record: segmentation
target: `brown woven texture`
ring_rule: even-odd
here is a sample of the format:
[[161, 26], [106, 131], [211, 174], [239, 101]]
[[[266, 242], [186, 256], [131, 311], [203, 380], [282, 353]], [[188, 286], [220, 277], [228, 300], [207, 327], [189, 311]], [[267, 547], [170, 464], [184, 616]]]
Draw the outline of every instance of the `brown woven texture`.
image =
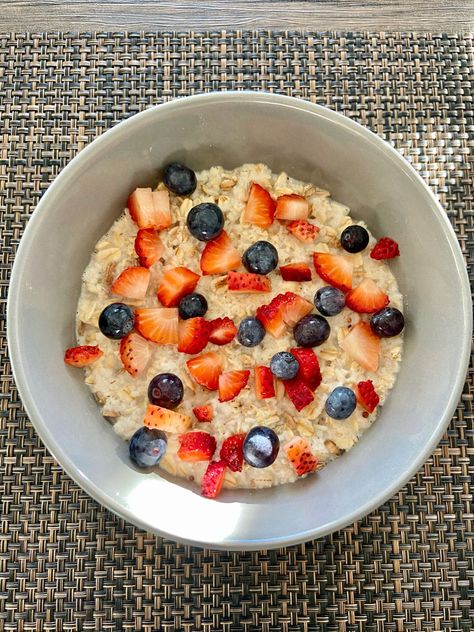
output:
[[156, 538], [113, 516], [71, 481], [45, 449], [24, 412], [11, 375], [5, 339], [5, 314], [9, 272], [22, 231], [38, 200], [56, 174], [84, 146], [120, 120], [164, 100], [205, 91], [237, 89], [266, 90], [292, 95], [331, 107], [364, 124], [395, 145], [438, 194], [452, 222], [469, 265], [473, 263], [474, 242], [473, 185], [474, 167], [469, 162], [469, 148], [473, 143], [473, 42], [470, 36], [377, 34], [311, 34], [254, 32], [207, 33], [51, 34], [0, 35], [0, 224], [3, 242], [0, 271], [2, 322], [0, 344], [0, 492], [2, 507], [0, 530], [0, 631], [78, 630], [251, 631], [466, 631], [474, 629], [474, 573], [472, 487], [474, 373], [471, 368], [457, 412], [438, 448], [414, 478], [394, 497], [366, 518], [326, 538], [290, 548], [266, 552], [236, 553], [204, 551]]

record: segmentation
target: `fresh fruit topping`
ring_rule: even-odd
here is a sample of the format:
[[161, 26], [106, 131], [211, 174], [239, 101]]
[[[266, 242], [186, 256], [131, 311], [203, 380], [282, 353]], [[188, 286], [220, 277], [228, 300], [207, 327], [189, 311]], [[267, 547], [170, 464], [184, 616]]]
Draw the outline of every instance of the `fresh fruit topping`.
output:
[[136, 330], [145, 338], [159, 344], [177, 344], [178, 340], [178, 312], [177, 308], [140, 308], [135, 311]]
[[277, 198], [277, 202], [275, 216], [276, 218], [286, 220], [304, 220], [308, 218], [309, 212], [309, 204], [305, 197], [295, 194], [290, 194], [288, 195], [284, 195]]
[[222, 232], [224, 224], [224, 217], [221, 208], [213, 203], [206, 202], [193, 207], [189, 212], [187, 218], [187, 226], [191, 234], [197, 239], [201, 241], [210, 241], [216, 239]]
[[214, 437], [206, 432], [196, 431], [184, 434], [179, 437], [180, 445], [177, 454], [180, 459], [187, 462], [194, 462], [210, 460], [212, 457], [216, 449], [216, 441]]
[[253, 347], [258, 345], [263, 339], [265, 335], [265, 329], [260, 320], [254, 317], [246, 317], [240, 322], [237, 337], [240, 344], [246, 347]]
[[370, 325], [360, 320], [356, 325], [351, 328], [349, 332], [340, 344], [341, 348], [350, 356], [350, 358], [366, 369], [373, 372], [377, 371], [379, 363], [380, 347], [380, 339], [372, 330]]
[[250, 374], [250, 370], [235, 370], [233, 371], [228, 371], [220, 374], [218, 379], [219, 399], [220, 402], [226, 402], [235, 398], [247, 384]]
[[151, 228], [161, 230], [170, 226], [172, 222], [168, 191], [152, 191], [151, 188], [137, 188], [130, 196], [128, 200], [128, 207], [132, 220], [142, 229], [146, 229]]
[[365, 278], [359, 285], [348, 293], [346, 297], [346, 306], [359, 313], [374, 313], [387, 306], [389, 302], [389, 298], [376, 284], [372, 279]]
[[374, 387], [372, 380], [366, 380], [358, 383], [355, 392], [357, 401], [367, 412], [372, 413], [376, 407], [379, 403], [380, 399]]
[[221, 461], [214, 461], [210, 462], [203, 476], [201, 484], [201, 490], [202, 496], [209, 498], [214, 498], [218, 496], [222, 488], [224, 482], [227, 465], [224, 461], [220, 460]]
[[248, 200], [242, 216], [243, 223], [256, 225], [262, 228], [268, 228], [273, 222], [275, 212], [276, 204], [268, 192], [264, 188], [254, 182], [251, 186]]
[[314, 400], [314, 396], [312, 391], [300, 376], [294, 378], [283, 382], [284, 387], [287, 395], [294, 405], [298, 412], [302, 410]]
[[297, 281], [301, 282], [306, 281], [311, 281], [312, 277], [310, 267], [305, 263], [294, 263], [292, 264], [288, 264], [280, 267], [280, 272], [283, 280], [290, 281]]
[[198, 293], [190, 293], [180, 299], [179, 306], [179, 317], [184, 320], [205, 315], [208, 308], [208, 304], [206, 298], [202, 295]]
[[218, 274], [222, 274], [238, 268], [241, 262], [240, 254], [232, 244], [230, 239], [226, 232], [222, 231], [218, 238], [212, 240], [207, 243], [202, 252], [200, 262], [201, 269], [204, 275]]
[[284, 448], [288, 458], [295, 469], [299, 477], [314, 471], [318, 465], [318, 459], [312, 452], [310, 447], [306, 439], [296, 436]]
[[195, 381], [202, 386], [210, 390], [217, 390], [219, 382], [219, 377], [222, 372], [222, 359], [219, 353], [213, 352], [208, 352], [187, 361], [186, 364], [189, 372]]
[[356, 253], [360, 252], [366, 248], [369, 242], [369, 235], [367, 231], [364, 227], [357, 225], [351, 225], [344, 229], [340, 238], [341, 245], [343, 249], [350, 253]]
[[211, 405], [204, 405], [202, 406], [193, 408], [193, 412], [196, 418], [200, 422], [211, 422], [213, 418], [213, 409]]
[[138, 257], [139, 257], [140, 265], [149, 268], [159, 260], [164, 251], [164, 246], [159, 236], [159, 233], [154, 229], [139, 229], [135, 241], [135, 251]]
[[324, 316], [334, 316], [340, 313], [345, 306], [346, 301], [344, 293], [340, 289], [330, 286], [324, 286], [317, 291], [314, 298], [314, 303], [319, 312]]
[[242, 262], [244, 266], [249, 272], [262, 275], [266, 275], [276, 268], [278, 264], [278, 253], [275, 247], [269, 242], [261, 240], [250, 246], [244, 253], [242, 258]]
[[269, 398], [273, 398], [275, 395], [275, 391], [273, 375], [269, 367], [263, 366], [256, 366], [254, 370], [256, 397], [261, 400]]
[[266, 331], [276, 338], [281, 337], [286, 330], [286, 328], [282, 313], [281, 304], [281, 297], [284, 295], [278, 295], [267, 305], [263, 305], [258, 308], [256, 314], [257, 318], [263, 325]]
[[83, 345], [67, 349], [64, 356], [64, 362], [69, 365], [77, 367], [83, 367], [94, 362], [101, 357], [103, 353], [98, 346]]
[[99, 328], [103, 335], [111, 339], [121, 339], [130, 333], [134, 327], [135, 319], [134, 313], [130, 307], [122, 303], [113, 303], [104, 308], [99, 317], [98, 324]]
[[296, 220], [288, 223], [287, 226], [288, 231], [298, 239], [301, 241], [308, 243], [312, 243], [316, 238], [318, 234], [320, 229], [316, 226], [310, 223], [305, 220]]
[[233, 321], [227, 317], [222, 318], [217, 318], [209, 322], [211, 332], [210, 334], [209, 341], [218, 345], [224, 345], [230, 343], [235, 337], [237, 333], [237, 329]]
[[299, 365], [299, 370], [298, 375], [313, 392], [320, 384], [322, 380], [318, 359], [313, 350], [309, 348], [293, 348], [289, 351], [297, 358]]
[[184, 432], [190, 428], [192, 424], [191, 418], [187, 416], [172, 410], [158, 406], [148, 404], [144, 421], [144, 425], [149, 428], [156, 428], [171, 433], [179, 433]]
[[270, 369], [273, 375], [282, 380], [289, 380], [293, 378], [297, 375], [299, 368], [299, 363], [295, 356], [294, 356], [289, 352], [284, 351], [282, 352], [278, 352], [271, 357], [270, 365]]
[[336, 387], [329, 395], [325, 403], [325, 410], [328, 415], [334, 419], [339, 420], [347, 419], [354, 411], [356, 407], [356, 397], [354, 391], [347, 387]]
[[370, 257], [376, 260], [383, 260], [390, 259], [395, 257], [400, 256], [399, 246], [393, 239], [386, 237], [382, 237], [376, 244], [373, 248], [370, 254]]
[[392, 337], [401, 333], [404, 328], [405, 323], [403, 314], [397, 309], [393, 307], [386, 307], [373, 315], [370, 321], [370, 325], [373, 332], [382, 337]]
[[283, 319], [288, 326], [293, 327], [304, 317], [311, 312], [313, 308], [313, 304], [300, 296], [297, 295], [292, 292], [287, 292], [284, 294], [279, 295], [273, 300], [276, 300], [280, 306]]
[[166, 307], [174, 307], [179, 305], [181, 299], [184, 296], [193, 292], [199, 280], [199, 275], [184, 267], [180, 266], [168, 270], [164, 273], [157, 291], [158, 300]]
[[342, 255], [338, 255], [316, 252], [313, 255], [314, 266], [319, 276], [325, 281], [331, 285], [345, 292], [349, 291], [352, 287], [353, 262], [348, 256]]
[[301, 319], [294, 328], [293, 332], [294, 338], [298, 345], [302, 347], [312, 347], [321, 345], [329, 338], [330, 332], [330, 326], [327, 320], [322, 316], [314, 314], [309, 314]]
[[150, 352], [149, 343], [141, 336], [137, 332], [132, 332], [125, 337], [121, 339], [119, 350], [120, 357], [124, 368], [132, 377], [135, 377], [143, 371], [148, 363], [150, 356]]
[[143, 468], [156, 466], [164, 455], [167, 447], [167, 435], [162, 431], [154, 428], [140, 427], [132, 436], [129, 443], [129, 455], [132, 461], [138, 466]]
[[227, 276], [227, 283], [229, 291], [241, 293], [252, 293], [267, 292], [271, 291], [271, 281], [267, 277], [257, 274], [236, 272], [230, 271]]
[[197, 185], [197, 181], [195, 173], [189, 168], [179, 163], [171, 163], [165, 168], [163, 176], [163, 182], [168, 189], [177, 195], [183, 196], [187, 196], [193, 193]]
[[180, 378], [176, 375], [172, 373], [160, 373], [153, 377], [150, 382], [148, 388], [148, 398], [150, 403], [163, 408], [172, 409], [176, 408], [183, 401], [184, 389], [183, 384]]
[[232, 472], [239, 472], [242, 470], [243, 462], [243, 445], [246, 435], [244, 434], [237, 434], [227, 437], [223, 443], [220, 452], [220, 457], [227, 465]]
[[178, 339], [178, 351], [184, 353], [193, 355], [201, 352], [205, 347], [209, 341], [210, 327], [210, 323], [201, 317], [196, 317], [179, 322]]
[[255, 468], [264, 468], [273, 464], [277, 457], [280, 445], [279, 439], [276, 433], [270, 428], [263, 426], [256, 426], [249, 431], [245, 438], [243, 446], [243, 457], [246, 463]]
[[129, 267], [123, 271], [111, 286], [111, 292], [114, 294], [133, 299], [142, 299], [145, 297], [148, 287], [150, 279], [150, 272], [148, 268], [142, 267]]

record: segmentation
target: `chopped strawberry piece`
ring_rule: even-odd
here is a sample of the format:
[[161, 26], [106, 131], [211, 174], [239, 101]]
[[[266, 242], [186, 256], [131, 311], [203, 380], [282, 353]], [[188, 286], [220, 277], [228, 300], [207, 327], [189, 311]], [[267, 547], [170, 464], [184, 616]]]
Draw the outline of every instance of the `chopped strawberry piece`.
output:
[[371, 258], [377, 260], [381, 260], [390, 259], [395, 257], [400, 256], [399, 246], [393, 239], [386, 237], [382, 237], [376, 244], [372, 250], [370, 254]]
[[181, 352], [194, 355], [201, 352], [205, 347], [209, 341], [210, 327], [210, 323], [201, 317], [195, 317], [179, 322], [178, 341], [178, 351]]
[[132, 332], [125, 337], [121, 339], [119, 350], [120, 357], [125, 370], [133, 377], [135, 377], [141, 373], [145, 368], [150, 358], [150, 352], [149, 343], [141, 336], [137, 332]]
[[180, 459], [187, 462], [195, 462], [209, 460], [212, 458], [216, 448], [216, 441], [214, 437], [206, 432], [196, 431], [184, 434], [179, 437], [180, 445], [177, 454]]
[[133, 299], [142, 299], [145, 297], [148, 287], [150, 279], [150, 272], [148, 268], [142, 267], [129, 267], [124, 270], [114, 282], [111, 286], [111, 292], [114, 294]]
[[296, 323], [313, 310], [314, 306], [311, 302], [291, 292], [287, 292], [284, 294], [276, 297], [280, 302], [282, 316], [285, 323], [290, 327], [294, 327]]
[[322, 380], [318, 359], [314, 351], [309, 348], [293, 348], [289, 351], [297, 358], [299, 365], [299, 370], [297, 376], [301, 378], [308, 387], [313, 391], [317, 389]]
[[285, 323], [282, 316], [281, 303], [279, 299], [282, 295], [278, 295], [267, 305], [263, 305], [258, 308], [256, 312], [256, 316], [262, 323], [266, 331], [276, 338], [281, 337], [286, 330]]
[[241, 258], [239, 253], [233, 245], [229, 237], [225, 231], [224, 231], [215, 239], [207, 242], [201, 255], [200, 264], [201, 269], [204, 275], [221, 274], [231, 271], [239, 267], [241, 263]]
[[230, 291], [241, 293], [254, 293], [267, 292], [271, 291], [271, 280], [265, 276], [257, 274], [237, 272], [229, 271], [227, 277], [227, 284]]
[[349, 292], [346, 297], [346, 305], [353, 310], [359, 313], [374, 313], [387, 306], [389, 302], [389, 298], [376, 284], [372, 279], [365, 278], [357, 287]]
[[250, 370], [235, 370], [222, 373], [219, 377], [218, 381], [219, 395], [219, 402], [225, 402], [234, 399], [247, 384], [250, 374]]
[[288, 223], [287, 226], [288, 231], [298, 239], [303, 242], [309, 243], [313, 242], [316, 238], [318, 234], [320, 229], [316, 226], [310, 223], [305, 220], [296, 220]]
[[224, 461], [220, 460], [221, 461], [211, 461], [208, 466], [202, 478], [201, 489], [202, 496], [209, 498], [214, 498], [218, 496], [222, 488], [224, 482], [227, 465]]
[[327, 253], [315, 252], [313, 255], [314, 266], [319, 276], [325, 281], [331, 285], [346, 292], [352, 289], [353, 262], [350, 257], [343, 255], [336, 255]]
[[219, 318], [213, 320], [209, 323], [211, 331], [209, 341], [218, 345], [223, 345], [227, 344], [233, 340], [237, 333], [237, 329], [233, 321], [227, 317]]
[[275, 215], [276, 218], [286, 220], [307, 220], [309, 213], [309, 204], [305, 197], [295, 194], [291, 194], [287, 195], [284, 195], [277, 198], [277, 203]]
[[303, 476], [315, 470], [318, 465], [318, 459], [312, 452], [308, 442], [303, 437], [294, 437], [285, 447], [286, 454], [295, 469], [298, 476]]
[[340, 344], [343, 350], [355, 361], [367, 370], [374, 372], [378, 370], [380, 351], [380, 338], [374, 334], [369, 324], [360, 320], [349, 332]]
[[187, 361], [186, 364], [189, 372], [195, 381], [202, 386], [210, 390], [217, 390], [219, 382], [219, 377], [222, 372], [222, 357], [217, 352], [207, 352]]
[[239, 472], [242, 470], [243, 462], [243, 444], [246, 437], [246, 433], [232, 435], [226, 438], [223, 443], [220, 452], [220, 457], [227, 465], [232, 472]]
[[256, 366], [254, 370], [256, 397], [261, 400], [269, 398], [273, 398], [275, 395], [275, 391], [273, 375], [269, 367], [263, 366]]
[[178, 305], [181, 299], [184, 296], [193, 292], [199, 280], [200, 276], [185, 267], [179, 266], [166, 271], [163, 276], [157, 292], [158, 299], [166, 307], [174, 307]]
[[315, 399], [312, 391], [305, 383], [302, 378], [297, 375], [294, 379], [282, 381], [287, 395], [294, 405], [297, 410], [300, 411], [308, 405]]
[[192, 424], [192, 421], [190, 417], [169, 409], [149, 404], [148, 404], [144, 420], [144, 425], [149, 428], [155, 428], [172, 433], [179, 433], [184, 432], [190, 428]]
[[193, 408], [193, 412], [199, 422], [211, 422], [213, 418], [213, 409], [211, 405], [206, 405], [202, 406]]
[[94, 362], [101, 357], [103, 353], [98, 346], [83, 345], [67, 349], [64, 356], [64, 362], [69, 365], [77, 367], [83, 367]]
[[135, 311], [135, 326], [139, 333], [146, 339], [159, 344], [174, 344], [178, 343], [178, 308], [140, 308]]
[[358, 402], [367, 412], [372, 413], [376, 407], [379, 403], [380, 399], [374, 387], [372, 380], [366, 380], [358, 383], [356, 389], [356, 397]]
[[256, 225], [262, 228], [268, 228], [273, 222], [275, 212], [276, 204], [268, 191], [256, 183], [252, 183], [250, 190], [249, 196], [242, 218], [243, 223]]
[[159, 233], [154, 229], [140, 229], [137, 233], [135, 241], [135, 251], [140, 261], [140, 265], [149, 268], [160, 259], [164, 251], [164, 246], [159, 236]]
[[157, 191], [152, 191], [151, 188], [137, 188], [130, 196], [128, 200], [128, 206], [131, 217], [137, 224], [141, 228], [153, 228], [159, 230], [166, 228], [172, 224], [169, 199], [169, 193], [167, 190]]
[[280, 272], [283, 279], [287, 281], [311, 281], [312, 277], [310, 267], [305, 263], [295, 263], [291, 264], [280, 266]]

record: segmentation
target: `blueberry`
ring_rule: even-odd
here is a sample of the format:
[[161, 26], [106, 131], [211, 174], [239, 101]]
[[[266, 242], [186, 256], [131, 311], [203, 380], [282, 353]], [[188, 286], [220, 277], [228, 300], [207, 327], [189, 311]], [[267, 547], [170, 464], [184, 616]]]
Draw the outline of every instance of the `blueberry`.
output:
[[263, 339], [266, 332], [260, 320], [254, 317], [245, 317], [240, 323], [237, 335], [237, 338], [240, 344], [246, 347], [253, 347], [258, 345]]
[[342, 232], [340, 240], [342, 248], [351, 253], [357, 253], [365, 249], [369, 242], [369, 235], [366, 229], [358, 225], [350, 225]]
[[247, 433], [243, 446], [243, 456], [245, 461], [251, 466], [257, 468], [264, 468], [270, 466], [275, 460], [278, 454], [280, 445], [279, 438], [273, 430], [264, 426], [256, 426]]
[[148, 398], [151, 404], [170, 409], [174, 408], [180, 404], [183, 398], [184, 391], [183, 384], [180, 378], [174, 374], [170, 373], [161, 373], [152, 378], [148, 387]]
[[274, 375], [282, 380], [288, 380], [294, 378], [298, 372], [299, 368], [299, 363], [295, 356], [294, 356], [289, 352], [279, 352], [274, 354], [270, 362], [270, 370]]
[[191, 293], [182, 298], [179, 303], [179, 315], [183, 320], [191, 318], [204, 316], [208, 308], [208, 304], [206, 298], [202, 295], [198, 293]]
[[397, 309], [393, 307], [387, 307], [377, 312], [371, 317], [370, 324], [373, 332], [382, 337], [392, 337], [401, 333], [405, 323], [403, 314]]
[[296, 325], [293, 331], [294, 338], [298, 345], [304, 347], [312, 347], [320, 345], [326, 341], [330, 334], [330, 326], [327, 320], [321, 316], [313, 314], [309, 314], [301, 319]]
[[346, 387], [336, 387], [330, 394], [327, 399], [325, 405], [325, 410], [328, 415], [337, 420], [347, 419], [354, 411], [356, 407], [356, 397], [354, 391]]
[[166, 187], [175, 194], [184, 196], [192, 194], [196, 188], [197, 184], [197, 180], [194, 171], [183, 165], [178, 163], [170, 163], [165, 169], [163, 177], [163, 181]]
[[167, 438], [165, 433], [161, 430], [142, 427], [136, 431], [130, 439], [129, 448], [129, 454], [132, 461], [140, 467], [151, 467], [157, 465], [160, 460], [166, 452], [167, 444]]
[[278, 253], [275, 247], [270, 243], [266, 241], [258, 241], [248, 248], [244, 253], [242, 259], [243, 264], [248, 271], [253, 273], [265, 275], [275, 269], [278, 264]]
[[105, 308], [100, 314], [98, 324], [100, 330], [104, 336], [113, 339], [119, 339], [123, 338], [131, 332], [134, 326], [135, 316], [134, 318], [134, 313], [130, 307], [122, 303], [112, 303]]
[[331, 286], [324, 286], [317, 291], [314, 298], [314, 303], [319, 312], [325, 316], [335, 316], [341, 312], [345, 305], [345, 294], [340, 290]]
[[214, 239], [219, 236], [223, 229], [224, 223], [224, 218], [221, 209], [215, 203], [201, 203], [191, 209], [187, 217], [187, 225], [189, 230], [194, 237], [201, 241], [208, 241]]

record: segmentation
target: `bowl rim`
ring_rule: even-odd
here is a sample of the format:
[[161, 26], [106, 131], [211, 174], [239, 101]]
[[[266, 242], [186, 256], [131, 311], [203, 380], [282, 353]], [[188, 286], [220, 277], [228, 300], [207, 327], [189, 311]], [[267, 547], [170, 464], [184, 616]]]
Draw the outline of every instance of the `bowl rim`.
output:
[[[23, 233], [12, 267], [7, 302], [7, 341], [12, 372], [23, 405], [36, 431], [48, 450], [69, 476], [96, 501], [127, 521], [155, 534], [191, 545], [224, 550], [256, 550], [293, 545], [326, 535], [353, 523], [379, 507], [408, 482], [435, 449], [450, 421], [460, 398], [469, 364], [472, 326], [472, 302], [469, 279], [463, 255], [453, 228], [443, 208], [434, 193], [413, 167], [393, 146], [366, 127], [342, 114], [323, 106], [298, 98], [261, 91], [216, 92], [177, 98], [161, 104], [154, 105], [118, 123], [93, 140], [72, 159], [59, 173], [50, 184], [33, 212]], [[20, 344], [17, 328], [18, 318], [18, 305], [21, 288], [20, 280], [22, 272], [24, 255], [34, 237], [36, 227], [48, 206], [50, 198], [58, 180], [62, 179], [86, 162], [99, 146], [105, 148], [121, 130], [166, 110], [186, 108], [192, 103], [249, 101], [255, 103], [281, 105], [313, 113], [345, 127], [363, 136], [374, 145], [391, 157], [421, 190], [438, 215], [460, 277], [462, 288], [461, 300], [464, 323], [462, 352], [454, 379], [454, 385], [444, 411], [433, 430], [430, 438], [406, 471], [376, 496], [362, 506], [323, 527], [317, 527], [275, 539], [271, 538], [254, 541], [224, 538], [221, 544], [176, 537], [173, 533], [159, 530], [143, 521], [106, 493], [82, 472], [72, 460], [63, 453], [61, 446], [52, 435], [40, 415], [30, 394], [22, 368]]]

